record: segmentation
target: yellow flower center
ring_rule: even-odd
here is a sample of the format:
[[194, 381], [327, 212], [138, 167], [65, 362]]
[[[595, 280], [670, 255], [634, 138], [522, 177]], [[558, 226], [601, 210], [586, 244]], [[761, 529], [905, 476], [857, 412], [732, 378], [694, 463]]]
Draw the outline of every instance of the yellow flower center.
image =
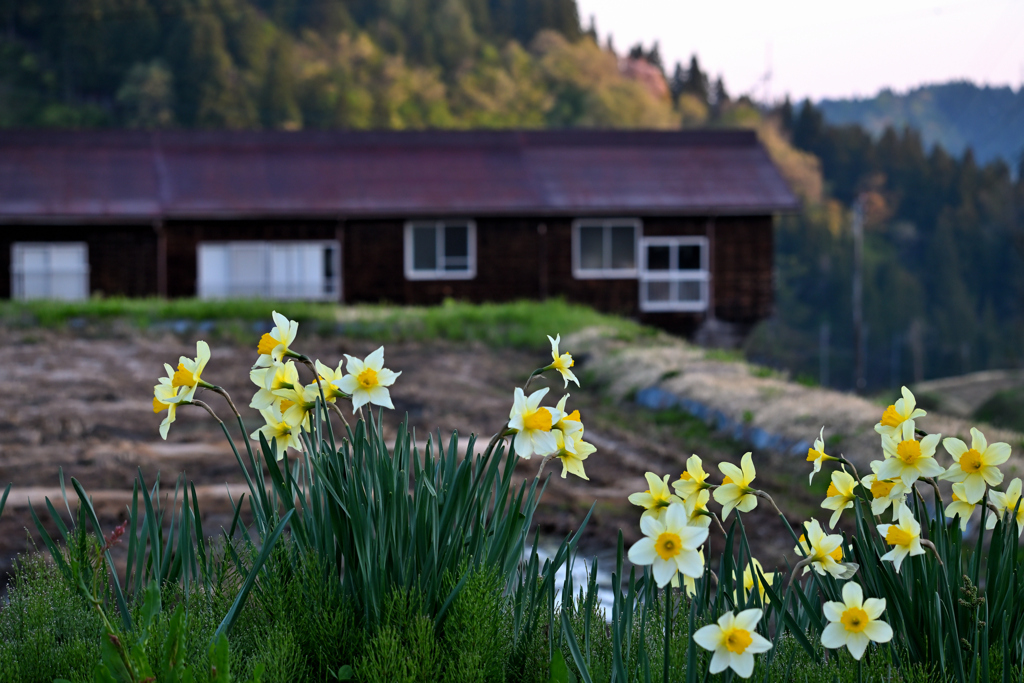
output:
[[189, 386], [187, 387], [195, 386], [197, 383], [193, 375], [193, 373], [187, 370], [182, 363], [179, 363], [177, 371], [174, 374], [172, 380], [172, 387]]
[[955, 492], [951, 492], [951, 497], [953, 502], [957, 502], [962, 501], [962, 500]]
[[821, 457], [823, 453], [812, 448], [809, 448], [806, 460], [809, 462], [814, 461]]
[[895, 482], [881, 481], [875, 481], [871, 486], [871, 493], [875, 499], [888, 497], [895, 485]]
[[572, 421], [582, 422], [581, 417], [579, 410], [575, 410], [564, 419]]
[[280, 405], [280, 409], [282, 413], [286, 412], [288, 409], [294, 405], [294, 402], [286, 399], [281, 399]]
[[662, 532], [656, 541], [655, 545], [655, 549], [659, 556], [664, 560], [668, 560], [681, 553], [682, 549], [680, 537], [676, 534], [669, 532]]
[[881, 419], [882, 426], [889, 427], [898, 427], [904, 421], [904, 417], [896, 410], [895, 405], [890, 405], [885, 410]]
[[[840, 546], [827, 555], [831, 557], [837, 562], [842, 561], [843, 557], [842, 547]], [[800, 554], [802, 554], [807, 544], [805, 535], [802, 534], [799, 538], [799, 542]], [[820, 561], [824, 559], [825, 555], [821, 553], [816, 549], [812, 547], [814, 555], [813, 560]]]
[[525, 415], [523, 419], [524, 428], [528, 430], [536, 430], [549, 432], [552, 425], [552, 420], [550, 412], [545, 408], [541, 408], [531, 413]]
[[154, 413], [158, 413], [169, 408], [169, 404], [161, 402], [155, 397], [153, 399], [153, 409]]
[[970, 474], [976, 473], [982, 469], [983, 465], [983, 460], [980, 452], [972, 448], [965, 452], [959, 460], [959, 464], [963, 472]]
[[907, 546], [911, 543], [914, 537], [910, 533], [895, 525], [890, 525], [885, 537], [886, 542], [891, 545]]
[[723, 477], [723, 481], [722, 485], [724, 486], [725, 485], [734, 483], [732, 479], [728, 476]]
[[858, 633], [864, 630], [870, 621], [867, 614], [863, 609], [856, 607], [850, 607], [844, 611], [841, 617], [841, 622], [847, 631], [851, 632]]
[[693, 478], [688, 471], [684, 471], [680, 476], [679, 478], [682, 480], [692, 480]]
[[834, 483], [830, 483], [830, 484], [827, 490], [827, 497], [832, 497], [841, 495]]
[[364, 389], [368, 390], [378, 385], [378, 373], [371, 368], [366, 367], [363, 371], [359, 373], [356, 379], [359, 385]]
[[738, 654], [742, 654], [753, 642], [750, 632], [744, 629], [733, 628], [723, 632], [723, 641], [729, 651]]
[[280, 341], [276, 339], [269, 333], [265, 333], [261, 338], [258, 344], [257, 350], [260, 355], [269, 355], [280, 343]]
[[918, 441], [912, 439], [900, 442], [897, 448], [897, 455], [906, 465], [913, 465], [918, 459], [922, 457], [920, 445]]

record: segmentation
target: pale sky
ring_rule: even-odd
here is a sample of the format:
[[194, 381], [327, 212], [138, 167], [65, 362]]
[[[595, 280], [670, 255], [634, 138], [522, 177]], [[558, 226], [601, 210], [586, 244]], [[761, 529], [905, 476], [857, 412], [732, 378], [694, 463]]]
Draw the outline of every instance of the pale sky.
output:
[[[669, 75], [676, 60], [688, 64], [690, 55], [696, 51], [703, 69], [713, 76], [721, 75], [731, 96], [753, 92], [757, 99], [781, 99], [787, 92], [792, 99], [870, 96], [886, 86], [901, 92], [918, 85], [966, 78], [980, 84], [1021, 86], [1024, 81], [1024, 0], [712, 0], [577, 0], [582, 24], [586, 27], [593, 14], [602, 45], [610, 32], [619, 54], [641, 40], [647, 48], [657, 39]], [[764, 76], [770, 66], [772, 74], [767, 91]]]

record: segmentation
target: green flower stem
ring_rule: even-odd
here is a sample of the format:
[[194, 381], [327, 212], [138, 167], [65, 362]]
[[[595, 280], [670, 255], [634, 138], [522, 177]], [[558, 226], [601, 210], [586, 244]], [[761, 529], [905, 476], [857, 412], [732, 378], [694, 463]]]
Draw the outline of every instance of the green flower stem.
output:
[[523, 388], [525, 394], [533, 379], [537, 376], [544, 373], [552, 367], [551, 365], [544, 367], [534, 370], [528, 378]]
[[940, 490], [937, 483], [933, 478], [930, 477], [923, 479], [927, 482], [933, 487], [935, 494], [936, 499], [938, 503], [938, 507], [936, 511], [937, 519], [941, 511], [944, 510], [945, 506], [943, 499], [941, 495]]

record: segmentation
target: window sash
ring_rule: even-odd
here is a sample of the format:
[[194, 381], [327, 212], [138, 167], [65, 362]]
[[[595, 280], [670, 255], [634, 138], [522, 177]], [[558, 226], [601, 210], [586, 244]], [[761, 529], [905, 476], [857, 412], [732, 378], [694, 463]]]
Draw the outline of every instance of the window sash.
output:
[[89, 297], [89, 278], [88, 245], [84, 242], [16, 242], [11, 245], [11, 294], [13, 299], [44, 299], [81, 300]]
[[212, 299], [254, 297], [281, 300], [338, 300], [340, 296], [340, 244], [336, 241], [233, 241], [229, 242], [201, 242], [197, 247], [197, 295], [203, 299]]
[[640, 252], [639, 247], [642, 237], [642, 223], [637, 219], [621, 219], [581, 219], [574, 222], [572, 241], [573, 274], [578, 279], [602, 278], [613, 279], [620, 278], [625, 279], [637, 277]]
[[405, 275], [407, 280], [428, 280], [473, 279], [476, 274], [476, 227], [473, 221], [450, 221], [409, 221], [405, 227]]
[[[708, 240], [702, 236], [678, 236], [674, 237], [652, 237], [641, 239], [641, 257], [643, 266], [639, 275], [639, 291], [641, 312], [701, 312], [708, 308], [710, 283]], [[699, 248], [699, 268], [686, 268], [680, 257], [683, 248]], [[658, 250], [656, 263], [652, 263], [652, 250]]]

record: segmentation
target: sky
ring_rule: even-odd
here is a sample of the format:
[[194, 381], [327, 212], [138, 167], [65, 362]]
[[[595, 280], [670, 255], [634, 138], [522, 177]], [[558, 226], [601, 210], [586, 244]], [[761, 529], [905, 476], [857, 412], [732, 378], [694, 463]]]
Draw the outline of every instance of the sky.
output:
[[702, 0], [577, 0], [582, 24], [587, 27], [593, 15], [602, 44], [611, 33], [615, 48], [620, 54], [639, 41], [648, 47], [657, 39], [668, 73], [677, 60], [687, 64], [695, 51], [705, 72], [722, 76], [730, 95], [752, 94], [758, 99], [780, 99], [787, 94], [794, 100], [872, 96], [884, 87], [903, 92], [918, 85], [966, 78], [976, 83], [1020, 88], [1024, 82], [1024, 0], [855, 0]]

